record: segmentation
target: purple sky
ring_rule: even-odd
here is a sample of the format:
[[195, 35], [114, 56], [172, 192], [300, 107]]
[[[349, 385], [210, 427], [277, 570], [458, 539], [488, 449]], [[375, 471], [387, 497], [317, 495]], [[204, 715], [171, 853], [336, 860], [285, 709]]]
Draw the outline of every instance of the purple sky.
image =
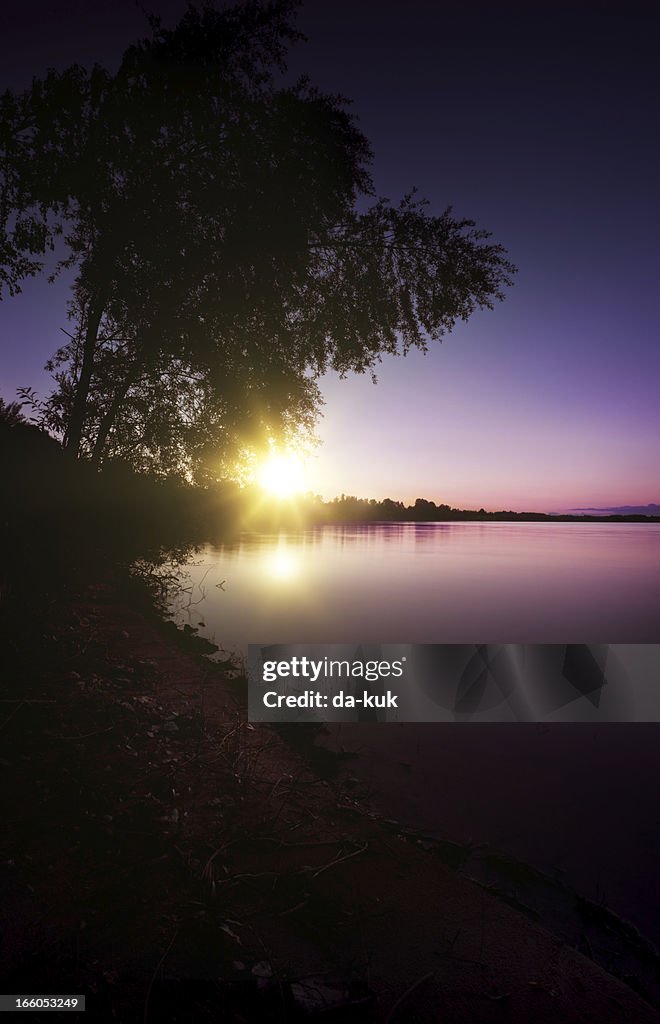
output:
[[[309, 466], [311, 488], [329, 498], [340, 492], [408, 500], [422, 496], [460, 506], [546, 510], [643, 504], [660, 501], [659, 199], [660, 151], [657, 128], [660, 81], [656, 50], [660, 18], [642, 4], [531, 3], [482, 6], [461, 3], [307, 0], [299, 20], [310, 41], [293, 52], [293, 69], [308, 72], [319, 87], [348, 96], [375, 151], [374, 174], [378, 191], [394, 200], [415, 184], [437, 212], [452, 204], [457, 215], [473, 217], [507, 247], [520, 272], [504, 303], [461, 326], [428, 354], [383, 362], [377, 388], [365, 377], [323, 382], [327, 403], [319, 431], [323, 444]], [[23, 84], [50, 64], [110, 60], [143, 29], [132, 1], [81, 3], [26, 3], [4, 23], [0, 84]], [[65, 290], [34, 282], [21, 297], [0, 304], [0, 392], [9, 399], [21, 383], [46, 389], [42, 365], [63, 338]], [[153, 6], [167, 15], [184, 7], [170, 0]]]

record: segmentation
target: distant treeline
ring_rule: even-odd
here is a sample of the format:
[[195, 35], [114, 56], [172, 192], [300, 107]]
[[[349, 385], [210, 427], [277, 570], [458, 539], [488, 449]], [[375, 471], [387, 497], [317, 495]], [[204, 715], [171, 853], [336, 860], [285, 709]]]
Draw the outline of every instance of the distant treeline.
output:
[[[155, 484], [160, 499], [155, 503], [164, 524], [169, 523], [168, 533], [179, 523], [185, 522], [197, 537], [220, 540], [244, 530], [267, 531], [279, 529], [300, 529], [311, 526], [335, 523], [428, 522], [660, 522], [660, 517], [639, 515], [551, 515], [538, 512], [515, 512], [510, 510], [460, 509], [421, 498], [410, 505], [388, 498], [382, 500], [364, 499], [344, 494], [328, 502], [313, 494], [278, 500], [266, 495], [258, 487], [240, 487], [232, 483], [222, 483], [207, 488], [175, 487], [170, 484]], [[150, 491], [141, 480], [135, 494], [142, 493], [142, 503], [150, 504]]]
[[326, 503], [317, 498], [313, 509], [326, 521], [377, 521], [418, 522], [482, 521], [577, 522], [660, 522], [660, 516], [650, 516], [639, 514], [594, 515], [574, 514], [549, 514], [538, 512], [516, 512], [509, 510], [487, 511], [482, 507], [478, 510], [454, 508], [446, 504], [437, 504], [430, 500], [418, 498], [411, 506], [388, 498], [381, 500], [359, 498], [343, 495]]

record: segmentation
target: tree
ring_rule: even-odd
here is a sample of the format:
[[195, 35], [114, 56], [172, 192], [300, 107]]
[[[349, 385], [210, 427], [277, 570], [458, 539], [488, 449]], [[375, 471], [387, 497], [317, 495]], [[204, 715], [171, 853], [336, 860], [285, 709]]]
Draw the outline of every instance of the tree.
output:
[[416, 520], [433, 520], [436, 516], [438, 512], [438, 508], [433, 501], [421, 498], [417, 498], [415, 501], [413, 511]]
[[22, 408], [20, 403], [14, 402], [7, 403], [0, 396], [0, 426], [5, 427], [13, 427], [19, 424], [25, 423], [25, 418], [22, 412]]
[[50, 362], [57, 387], [38, 407], [42, 419], [73, 455], [99, 462], [118, 455], [143, 468], [200, 475], [212, 452], [224, 457], [312, 426], [321, 400], [316, 380], [330, 367], [341, 373], [373, 371], [382, 354], [424, 349], [476, 310], [500, 300], [514, 270], [502, 250], [470, 221], [431, 215], [413, 193], [394, 206], [373, 197], [369, 146], [340, 98], [319, 93], [306, 79], [288, 87], [281, 78], [286, 48], [296, 37], [293, 0], [253, 1], [222, 10], [190, 7], [173, 31], [151, 18], [151, 37], [128, 48], [115, 75], [99, 67], [50, 72], [23, 94], [6, 93], [0, 104], [1, 193], [0, 198], [0, 286], [13, 295], [24, 278], [41, 272], [48, 250], [54, 251], [55, 274], [66, 268], [73, 272], [69, 341]]

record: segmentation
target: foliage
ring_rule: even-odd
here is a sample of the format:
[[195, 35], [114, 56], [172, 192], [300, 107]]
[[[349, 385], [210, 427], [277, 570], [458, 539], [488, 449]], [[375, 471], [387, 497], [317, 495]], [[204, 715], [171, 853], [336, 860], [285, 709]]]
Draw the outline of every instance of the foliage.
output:
[[0, 425], [4, 427], [11, 427], [26, 421], [22, 411], [22, 407], [21, 403], [15, 402], [6, 403], [0, 396]]
[[50, 362], [57, 386], [44, 402], [30, 394], [43, 424], [62, 437], [69, 450], [96, 463], [115, 456], [160, 474], [176, 472], [198, 479], [215, 475], [244, 448], [309, 430], [321, 405], [317, 379], [324, 371], [371, 372], [383, 354], [405, 352], [441, 338], [459, 320], [501, 298], [514, 270], [502, 250], [470, 221], [431, 215], [413, 193], [394, 206], [373, 198], [369, 146], [341, 98], [320, 93], [306, 80], [286, 86], [281, 75], [287, 46], [296, 38], [293, 0], [255, 1], [222, 10], [190, 8], [172, 31], [152, 17], [150, 37], [128, 48], [115, 75], [99, 67], [52, 72], [19, 96], [7, 92], [0, 103], [1, 192], [0, 197], [0, 287], [14, 295], [23, 279], [42, 270], [51, 249], [55, 275], [68, 268], [73, 274], [69, 340]]

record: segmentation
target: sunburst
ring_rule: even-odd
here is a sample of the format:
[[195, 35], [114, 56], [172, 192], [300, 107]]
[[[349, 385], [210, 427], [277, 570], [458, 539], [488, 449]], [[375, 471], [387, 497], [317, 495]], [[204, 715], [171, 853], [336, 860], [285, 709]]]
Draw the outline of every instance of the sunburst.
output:
[[304, 487], [304, 466], [302, 461], [296, 454], [279, 452], [272, 452], [261, 464], [257, 470], [256, 476], [259, 486], [270, 494], [279, 498], [287, 498], [303, 491]]

